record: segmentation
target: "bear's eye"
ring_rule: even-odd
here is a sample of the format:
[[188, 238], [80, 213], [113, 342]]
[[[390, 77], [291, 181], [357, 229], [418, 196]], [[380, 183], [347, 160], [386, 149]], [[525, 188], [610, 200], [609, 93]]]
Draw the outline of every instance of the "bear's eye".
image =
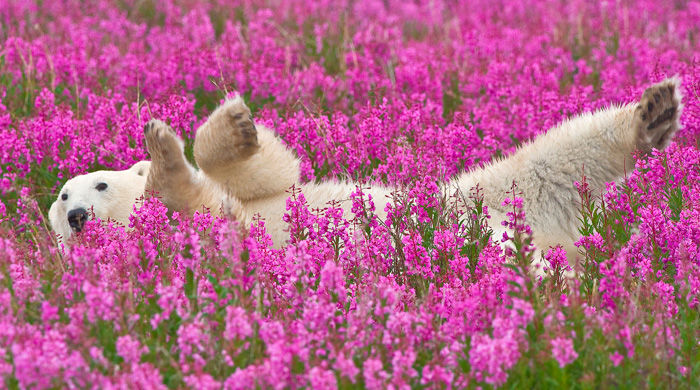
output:
[[65, 193], [61, 195], [61, 199], [64, 201], [66, 201], [68, 199], [68, 195]]
[[106, 183], [102, 182], [96, 185], [95, 189], [99, 191], [103, 191], [107, 189], [108, 185]]

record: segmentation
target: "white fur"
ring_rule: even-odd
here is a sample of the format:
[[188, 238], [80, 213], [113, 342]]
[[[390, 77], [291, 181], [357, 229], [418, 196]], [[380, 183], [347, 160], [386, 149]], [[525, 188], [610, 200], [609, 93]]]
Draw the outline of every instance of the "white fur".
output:
[[[579, 194], [573, 183], [585, 175], [593, 194], [601, 194], [606, 183], [618, 180], [634, 168], [632, 154], [637, 148], [665, 147], [677, 129], [680, 109], [679, 80], [670, 79], [646, 89], [641, 103], [612, 107], [593, 113], [586, 113], [564, 122], [522, 147], [511, 156], [457, 176], [445, 186], [448, 195], [457, 192], [467, 194], [478, 185], [490, 210], [494, 238], [498, 240], [506, 230], [501, 225], [510, 209], [501, 205], [515, 181], [522, 200], [527, 222], [533, 229], [535, 245], [540, 248], [562, 244], [572, 259], [577, 251], [572, 244], [578, 236]], [[182, 152], [182, 141], [172, 142], [176, 135], [161, 121], [151, 121], [147, 138], [153, 162], [147, 184], [162, 193], [165, 204], [190, 211], [204, 206], [215, 212], [222, 210], [248, 226], [256, 213], [263, 218], [276, 246], [281, 247], [288, 239], [287, 226], [283, 221], [290, 186], [295, 185], [300, 188], [311, 208], [323, 208], [332, 200], [339, 202], [347, 218], [352, 218], [350, 195], [357, 188], [355, 183], [332, 182], [299, 184], [299, 161], [268, 128], [247, 122], [250, 112], [241, 98], [236, 96], [217, 108], [198, 130], [194, 146], [195, 157], [201, 170], [197, 171], [187, 163]], [[145, 179], [127, 171], [113, 172], [102, 171], [73, 178], [63, 187], [71, 196], [65, 204], [59, 198], [50, 210], [51, 225], [56, 232], [66, 237], [71, 233], [64, 214], [73, 207], [94, 207], [95, 215], [103, 219], [110, 217], [121, 222], [126, 220], [134, 202], [144, 191]], [[391, 189], [381, 186], [374, 186], [364, 192], [373, 198], [378, 216], [382, 219]], [[121, 190], [113, 195], [95, 193], [92, 189], [99, 179]], [[646, 126], [670, 107], [678, 110], [672, 118], [649, 130]], [[649, 110], [645, 116], [640, 115], [659, 89], [672, 92], [656, 103], [656, 111]]]
[[522, 199], [527, 222], [532, 228], [536, 247], [544, 249], [559, 244], [563, 245], [571, 257], [576, 253], [573, 243], [578, 237], [580, 195], [573, 181], [582, 181], [584, 174], [594, 195], [600, 195], [608, 182], [617, 181], [633, 169], [634, 133], [630, 131], [635, 104], [621, 107], [612, 107], [593, 113], [586, 113], [566, 121], [522, 147], [508, 158], [493, 162], [480, 169], [460, 175], [451, 186], [465, 192], [478, 184], [484, 195], [484, 204], [489, 206], [492, 219], [490, 225], [495, 232], [494, 237], [501, 237], [505, 229], [500, 223], [512, 209], [501, 205], [503, 200], [508, 195], [514, 181], [517, 185], [517, 191]]

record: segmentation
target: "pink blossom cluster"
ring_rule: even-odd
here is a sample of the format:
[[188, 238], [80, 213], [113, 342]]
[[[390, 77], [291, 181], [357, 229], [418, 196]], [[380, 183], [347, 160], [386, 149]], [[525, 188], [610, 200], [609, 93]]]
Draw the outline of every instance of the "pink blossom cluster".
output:
[[[700, 4], [696, 1], [456, 1], [154, 0], [0, 2], [0, 385], [11, 388], [413, 388], [543, 387], [700, 386], [700, 71]], [[59, 186], [72, 176], [99, 169], [123, 169], [147, 157], [142, 128], [151, 117], [166, 120], [186, 141], [187, 154], [197, 127], [229, 92], [244, 95], [258, 122], [270, 126], [301, 159], [303, 181], [341, 178], [384, 183], [397, 187], [384, 221], [373, 215], [381, 200], [368, 198], [361, 183], [352, 195], [354, 218], [349, 220], [336, 203], [320, 210], [309, 209], [303, 194], [291, 189], [285, 219], [289, 227], [289, 245], [274, 248], [261, 219], [246, 227], [200, 210], [193, 215], [172, 214], [155, 198], [138, 201], [128, 227], [94, 219], [72, 243], [60, 249], [47, 226], [46, 214]], [[528, 268], [534, 257], [517, 188], [505, 196], [514, 236], [491, 237], [488, 214], [476, 191], [463, 199], [438, 199], [435, 195], [442, 180], [509, 153], [567, 117], [607, 106], [635, 101], [648, 84], [674, 74], [681, 78], [684, 101], [681, 131], [669, 149], [640, 160], [623, 183], [609, 185], [605, 194], [592, 194], [581, 177], [581, 265], [569, 264], [560, 247], [544, 248], [544, 277], [535, 277]], [[505, 253], [498, 244], [509, 240]]]

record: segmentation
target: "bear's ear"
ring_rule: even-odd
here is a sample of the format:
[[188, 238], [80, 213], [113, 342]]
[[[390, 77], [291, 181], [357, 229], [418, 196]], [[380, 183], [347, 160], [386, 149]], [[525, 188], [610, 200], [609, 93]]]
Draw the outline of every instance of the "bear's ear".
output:
[[140, 176], [144, 176], [144, 177], [148, 176], [149, 171], [151, 162], [149, 161], [140, 161], [132, 166], [129, 170], [135, 173]]

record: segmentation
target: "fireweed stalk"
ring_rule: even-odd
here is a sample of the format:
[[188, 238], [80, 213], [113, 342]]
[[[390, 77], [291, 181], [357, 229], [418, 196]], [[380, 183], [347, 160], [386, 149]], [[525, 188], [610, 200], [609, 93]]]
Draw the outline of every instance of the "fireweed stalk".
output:
[[[7, 388], [119, 387], [126, 388], [336, 388], [641, 387], [697, 388], [700, 375], [700, 97], [699, 39], [700, 7], [696, 2], [617, 1], [596, 3], [581, 1], [470, 2], [340, 1], [94, 1], [88, 10], [82, 1], [0, 2], [0, 351], [0, 381]], [[57, 188], [69, 177], [97, 169], [123, 169], [147, 156], [141, 128], [152, 117], [164, 119], [186, 140], [227, 93], [242, 93], [260, 122], [272, 127], [301, 160], [303, 179], [348, 178], [397, 186], [385, 222], [373, 215], [386, 200], [369, 198], [359, 185], [352, 197], [356, 219], [346, 221], [337, 205], [309, 211], [303, 195], [292, 189], [287, 205], [290, 245], [274, 250], [262, 219], [245, 228], [202, 210], [191, 216], [171, 214], [155, 198], [138, 202], [128, 227], [91, 221], [72, 245], [60, 251], [44, 220]], [[682, 126], [674, 145], [639, 161], [623, 183], [611, 183], [604, 194], [592, 194], [580, 177], [581, 211], [580, 263], [569, 264], [559, 248], [543, 248], [545, 270], [541, 279], [528, 272], [534, 255], [516, 186], [508, 196], [514, 237], [493, 237], [478, 190], [443, 200], [435, 197], [439, 184], [457, 173], [505, 154], [568, 116], [636, 98], [647, 84], [678, 74], [684, 91]], [[501, 250], [502, 239], [514, 250]]]

